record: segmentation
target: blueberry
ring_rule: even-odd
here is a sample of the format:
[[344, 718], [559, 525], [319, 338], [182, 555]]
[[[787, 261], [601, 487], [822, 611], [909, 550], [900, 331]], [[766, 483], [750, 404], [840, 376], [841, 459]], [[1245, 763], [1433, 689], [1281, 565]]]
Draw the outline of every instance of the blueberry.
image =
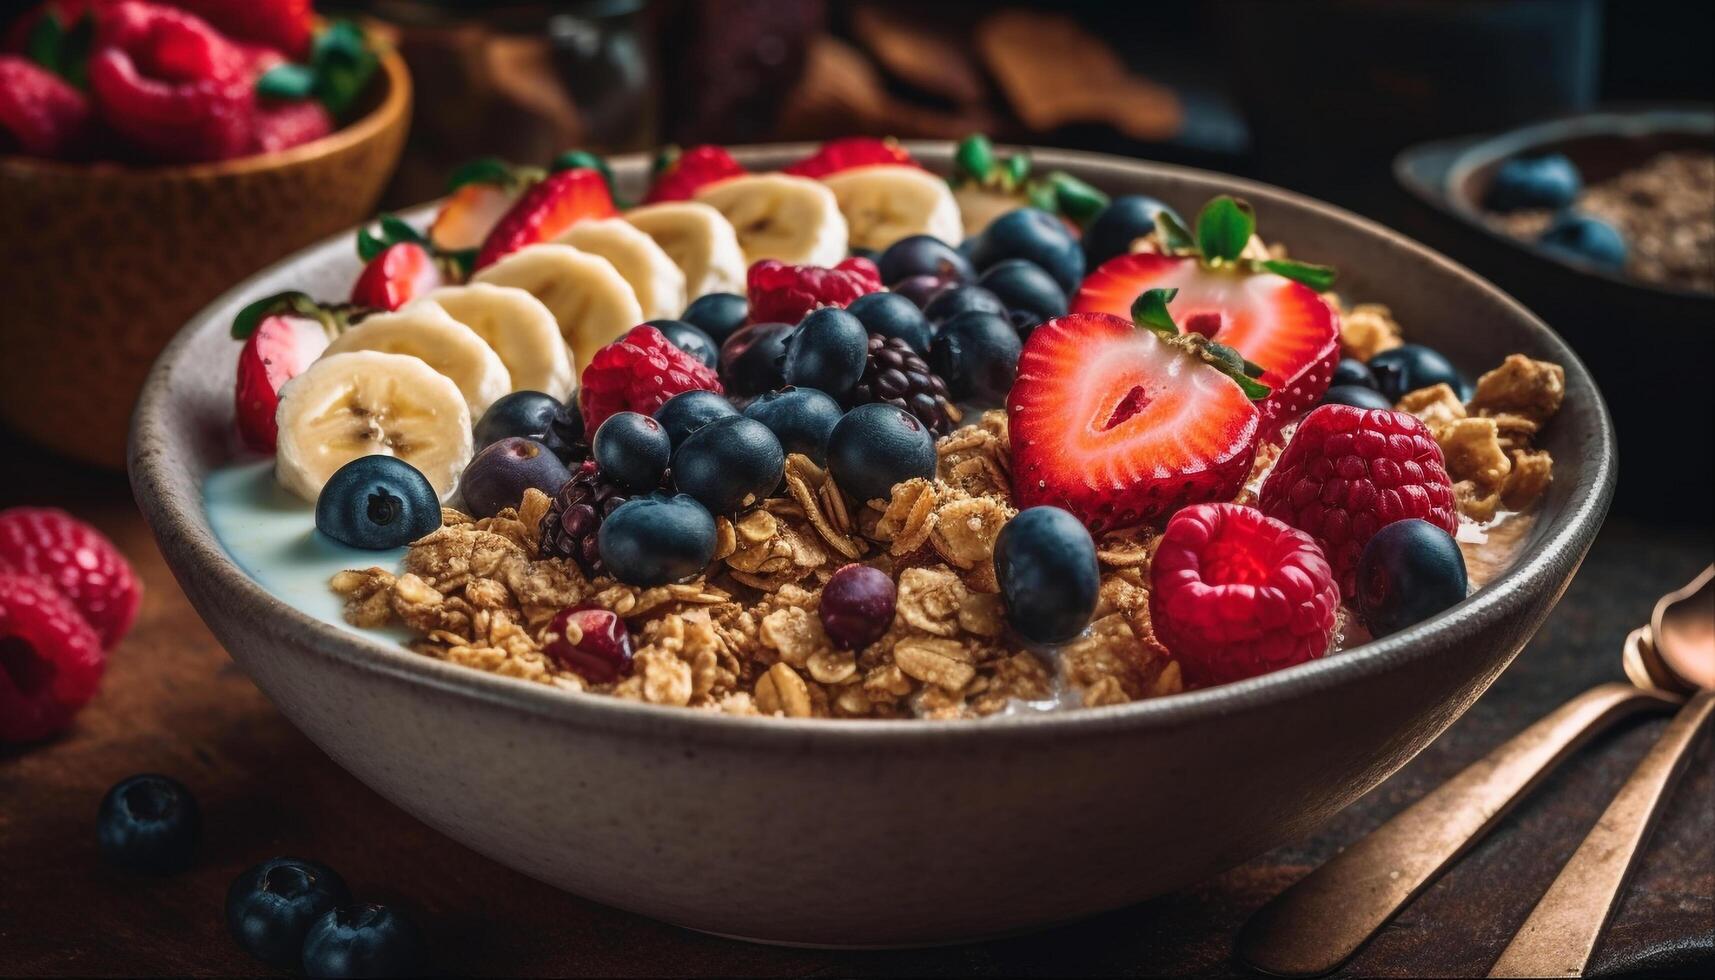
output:
[[1005, 316], [1007, 307], [996, 295], [985, 288], [974, 285], [950, 284], [933, 295], [924, 308], [924, 314], [929, 322], [938, 326], [960, 314], [968, 312], [981, 312]]
[[881, 253], [877, 250], [860, 246], [851, 246], [848, 251], [848, 258], [863, 258], [873, 263], [877, 261]]
[[1338, 404], [1367, 409], [1394, 410], [1394, 403], [1374, 388], [1356, 384], [1337, 384], [1329, 387], [1320, 400], [1320, 404]]
[[500, 510], [519, 506], [526, 489], [535, 488], [552, 497], [571, 477], [569, 469], [541, 442], [519, 437], [508, 437], [488, 446], [474, 456], [461, 475], [458, 490], [466, 511], [479, 518], [495, 516]]
[[969, 260], [953, 247], [930, 235], [918, 234], [898, 240], [888, 247], [877, 261], [881, 282], [890, 284], [899, 282], [913, 276], [930, 275], [950, 280], [964, 280], [972, 277], [973, 269]]
[[1627, 260], [1628, 248], [1623, 234], [1609, 224], [1597, 218], [1577, 212], [1566, 212], [1557, 216], [1537, 241], [1546, 250], [1572, 259], [1617, 271], [1623, 269]]
[[892, 624], [896, 607], [897, 589], [889, 574], [871, 566], [853, 563], [843, 566], [834, 572], [825, 585], [818, 606], [818, 615], [825, 632], [836, 647], [849, 650], [863, 647], [881, 638]]
[[1007, 318], [1017, 332], [1021, 341], [1027, 341], [1036, 328], [1044, 322], [1043, 318], [1025, 309], [1008, 309]]
[[[541, 392], [522, 390], [509, 393], [491, 404], [474, 426], [475, 446], [480, 449], [506, 437], [518, 436], [541, 440], [562, 408], [561, 402], [551, 396]], [[581, 433], [581, 417], [578, 424]]]
[[781, 366], [785, 353], [787, 337], [796, 329], [794, 325], [782, 323], [760, 323], [746, 326], [731, 334], [721, 346], [718, 372], [728, 394], [740, 398], [749, 397], [780, 387], [783, 382]]
[[1342, 357], [1337, 364], [1330, 381], [1331, 386], [1356, 385], [1378, 390], [1378, 383], [1374, 374], [1365, 363], [1354, 358]]
[[646, 325], [654, 326], [672, 344], [710, 368], [715, 368], [718, 360], [718, 344], [707, 332], [692, 324], [677, 320], [658, 319], [646, 321]]
[[779, 440], [784, 452], [804, 454], [820, 465], [825, 465], [827, 441], [834, 427], [843, 415], [843, 410], [832, 397], [817, 389], [788, 387], [782, 390], [763, 394], [747, 406], [743, 414], [767, 426]]
[[819, 389], [839, 399], [845, 399], [862, 375], [867, 361], [868, 332], [859, 319], [842, 308], [824, 307], [808, 313], [789, 340], [783, 365], [783, 378], [789, 385]]
[[900, 293], [882, 291], [867, 294], [858, 298], [847, 307], [847, 311], [858, 319], [869, 333], [902, 339], [920, 354], [927, 354], [932, 334], [927, 318], [915, 302]]
[[1467, 571], [1461, 550], [1451, 534], [1426, 521], [1413, 518], [1389, 523], [1374, 534], [1364, 548], [1357, 565], [1355, 602], [1370, 632], [1379, 638], [1423, 621], [1465, 599], [1468, 593]]
[[588, 439], [578, 395], [575, 391], [558, 410], [540, 440], [545, 445], [566, 465], [571, 466], [588, 458], [589, 452]]
[[1053, 506], [1035, 506], [1022, 511], [1004, 526], [996, 540], [994, 551], [995, 568], [1008, 622], [1017, 633], [1037, 643], [1060, 643], [1072, 639], [1087, 626], [1098, 602], [1099, 572], [1093, 539], [1083, 524], [1069, 512]]
[[635, 412], [623, 411], [614, 414], [602, 423], [592, 441], [592, 454], [602, 472], [631, 491], [639, 493], [651, 491], [659, 487], [672, 453], [672, 445], [667, 431], [656, 419]]
[[745, 324], [749, 314], [748, 305], [745, 297], [729, 293], [708, 293], [692, 301], [686, 308], [679, 319], [700, 329], [710, 336], [718, 345]]
[[685, 580], [702, 573], [713, 558], [716, 544], [715, 520], [699, 502], [684, 494], [655, 493], [625, 501], [603, 519], [598, 534], [599, 553], [606, 570], [622, 582], [644, 588]]
[[889, 287], [890, 292], [907, 298], [921, 309], [926, 307], [935, 294], [950, 285], [954, 284], [955, 280], [929, 275], [919, 275], [909, 277], [893, 284]]
[[714, 421], [692, 433], [672, 456], [672, 479], [677, 490], [697, 500], [712, 513], [729, 516], [758, 503], [772, 494], [779, 485], [783, 472], [785, 454], [780, 441], [766, 425], [752, 418], [737, 416]]
[[321, 916], [349, 899], [349, 891], [339, 875], [326, 866], [310, 861], [283, 857], [266, 861], [248, 868], [234, 879], [228, 890], [225, 910], [228, 930], [241, 948], [251, 955], [277, 967], [289, 968], [298, 966], [307, 933]]
[[1044, 320], [1066, 315], [1068, 311], [1067, 294], [1049, 274], [1030, 261], [1021, 259], [1008, 259], [997, 263], [984, 271], [978, 280], [978, 285], [989, 290], [1004, 304], [1008, 311], [1022, 310], [1035, 315], [1038, 323]]
[[411, 976], [420, 972], [423, 964], [424, 945], [421, 935], [412, 922], [399, 911], [378, 904], [351, 904], [330, 910], [312, 925], [302, 947], [302, 966], [306, 976], [330, 978]]
[[1391, 403], [1397, 403], [1406, 393], [1441, 383], [1449, 384], [1462, 402], [1471, 396], [1471, 385], [1444, 355], [1426, 346], [1415, 344], [1404, 344], [1377, 354], [1366, 364], [1376, 377], [1379, 390]]
[[1085, 263], [1083, 250], [1068, 228], [1054, 215], [1036, 208], [1021, 208], [1002, 215], [991, 222], [972, 248], [971, 258], [978, 270], [985, 270], [1005, 259], [1020, 258], [1033, 262], [1048, 272], [1068, 296], [1075, 292], [1084, 275]]
[[349, 547], [371, 550], [401, 547], [441, 527], [441, 504], [437, 493], [422, 472], [397, 457], [376, 454], [360, 457], [340, 467], [322, 488], [315, 507], [315, 526], [319, 532]]
[[845, 415], [830, 434], [828, 445], [828, 469], [839, 487], [859, 503], [874, 499], [889, 500], [894, 485], [915, 478], [933, 480], [936, 472], [936, 452], [933, 435], [916, 417], [901, 409], [885, 404], [873, 403], [856, 407]]
[[1016, 376], [1022, 344], [1017, 331], [1008, 319], [991, 313], [967, 311], [944, 324], [934, 340], [929, 360], [932, 370], [947, 382], [949, 394], [956, 402], [972, 401], [982, 404], [998, 404], [1004, 402]]
[[1484, 196], [1484, 206], [1497, 211], [1509, 211], [1528, 208], [1558, 209], [1572, 204], [1583, 186], [1577, 167], [1563, 154], [1552, 153], [1530, 157], [1516, 157], [1503, 162], [1493, 176]]
[[714, 420], [740, 414], [723, 395], [708, 390], [694, 389], [674, 395], [655, 411], [654, 417], [666, 431], [672, 448], [676, 449], [690, 433]]
[[1155, 231], [1156, 214], [1164, 212], [1183, 223], [1175, 211], [1157, 199], [1140, 195], [1125, 195], [1112, 199], [1108, 205], [1100, 211], [1085, 230], [1081, 241], [1087, 268], [1092, 269], [1112, 258], [1129, 253], [1133, 242]]
[[188, 868], [201, 833], [200, 809], [194, 796], [180, 782], [162, 775], [146, 774], [130, 776], [115, 785], [104, 795], [98, 810], [97, 835], [100, 854], [107, 863], [129, 870], [154, 874], [167, 874]]

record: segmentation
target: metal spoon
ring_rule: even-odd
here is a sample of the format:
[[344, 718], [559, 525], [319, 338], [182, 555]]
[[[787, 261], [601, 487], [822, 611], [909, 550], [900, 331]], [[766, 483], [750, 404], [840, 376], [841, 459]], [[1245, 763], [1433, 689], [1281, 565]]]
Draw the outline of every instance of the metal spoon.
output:
[[[1557, 764], [1611, 722], [1643, 710], [1663, 710], [1680, 704], [1681, 695], [1656, 680], [1657, 671], [1666, 679], [1676, 675], [1662, 667], [1651, 640], [1652, 627], [1643, 627], [1629, 635], [1621, 661], [1632, 684], [1606, 683], [1579, 695], [1496, 749], [1277, 896], [1251, 917], [1237, 938], [1235, 952], [1240, 959], [1262, 972], [1291, 977], [1318, 976], [1332, 971], [1356, 953], [1369, 938], [1483, 836]], [[1657, 619], [1670, 601], [1707, 582], [1708, 574], [1657, 603]]]
[[1582, 976], [1641, 849], [1653, 828], [1661, 803], [1686, 765], [1695, 736], [1715, 712], [1715, 566], [1711, 566], [1687, 587], [1662, 599], [1652, 618], [1653, 652], [1661, 667], [1698, 692], [1684, 705], [1627, 781], [1537, 905], [1489, 973], [1492, 977]]

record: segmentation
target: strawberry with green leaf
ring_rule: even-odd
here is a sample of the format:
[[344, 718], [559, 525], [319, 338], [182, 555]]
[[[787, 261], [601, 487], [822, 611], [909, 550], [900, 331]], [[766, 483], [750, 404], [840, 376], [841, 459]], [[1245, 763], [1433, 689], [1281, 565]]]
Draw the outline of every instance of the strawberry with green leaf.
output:
[[260, 452], [274, 453], [277, 441], [276, 415], [280, 388], [316, 360], [332, 340], [364, 312], [347, 305], [320, 303], [302, 292], [290, 291], [265, 297], [245, 306], [235, 317], [230, 331], [234, 339], [246, 341], [238, 357], [234, 396], [236, 428], [245, 445]]
[[1028, 154], [1022, 151], [1002, 157], [985, 134], [973, 134], [961, 141], [955, 150], [951, 182], [963, 211], [970, 212], [966, 217], [966, 234], [976, 234], [1002, 213], [1021, 207], [1030, 206], [1060, 216], [1076, 229], [1090, 222], [1109, 202], [1108, 195], [1063, 170], [1040, 171]]

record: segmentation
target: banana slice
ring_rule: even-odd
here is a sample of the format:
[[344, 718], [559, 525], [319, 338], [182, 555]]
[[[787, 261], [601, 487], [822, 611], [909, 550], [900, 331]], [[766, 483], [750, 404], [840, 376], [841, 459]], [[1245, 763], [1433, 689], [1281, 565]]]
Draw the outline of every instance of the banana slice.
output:
[[694, 199], [717, 208], [734, 227], [747, 264], [768, 258], [790, 263], [832, 267], [848, 255], [847, 225], [832, 191], [820, 181], [793, 175], [770, 173], [743, 175], [722, 180], [699, 191]]
[[710, 205], [694, 201], [670, 201], [634, 208], [623, 215], [624, 219], [652, 238], [683, 272], [686, 282], [687, 303], [709, 293], [721, 292], [745, 294], [747, 264], [733, 227], [720, 212]]
[[510, 374], [512, 390], [534, 390], [563, 400], [576, 384], [569, 353], [553, 313], [531, 294], [520, 288], [478, 283], [437, 288], [406, 308], [407, 313], [421, 303], [435, 305], [473, 331], [493, 349]]
[[421, 471], [444, 501], [455, 489], [460, 475], [473, 454], [472, 421], [466, 401], [454, 382], [414, 356], [376, 351], [358, 351], [325, 356], [282, 386], [276, 417], [279, 429], [275, 474], [282, 487], [313, 503], [332, 474], [353, 459], [372, 454], [397, 456]]
[[465, 399], [472, 418], [480, 417], [490, 404], [513, 389], [509, 372], [493, 348], [478, 334], [437, 305], [413, 305], [406, 310], [370, 316], [344, 332], [330, 344], [322, 356], [365, 350], [415, 356], [456, 384]]
[[965, 237], [959, 205], [945, 180], [922, 169], [910, 166], [881, 164], [854, 168], [825, 176], [822, 181], [832, 190], [849, 228], [850, 246], [880, 251], [910, 235], [927, 234], [955, 246]]
[[572, 225], [557, 241], [607, 259], [631, 286], [647, 319], [676, 318], [687, 304], [685, 275], [666, 252], [647, 234], [620, 218], [579, 221]]
[[520, 249], [478, 272], [472, 281], [522, 288], [532, 294], [553, 313], [565, 342], [571, 347], [575, 369], [579, 375], [600, 348], [646, 319], [633, 289], [608, 260], [563, 244], [539, 244]]

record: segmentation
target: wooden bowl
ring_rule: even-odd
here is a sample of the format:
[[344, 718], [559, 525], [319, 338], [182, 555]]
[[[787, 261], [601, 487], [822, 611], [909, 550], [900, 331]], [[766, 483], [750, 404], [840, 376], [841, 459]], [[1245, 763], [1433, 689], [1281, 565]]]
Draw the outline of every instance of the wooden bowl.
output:
[[123, 467], [129, 415], [150, 365], [177, 329], [225, 288], [277, 259], [368, 218], [402, 151], [410, 119], [411, 81], [397, 53], [384, 54], [369, 113], [325, 138], [279, 153], [198, 165], [134, 168], [111, 164], [84, 165], [0, 155], [0, 296], [5, 297], [0, 324], [0, 422], [66, 456], [108, 467]]

